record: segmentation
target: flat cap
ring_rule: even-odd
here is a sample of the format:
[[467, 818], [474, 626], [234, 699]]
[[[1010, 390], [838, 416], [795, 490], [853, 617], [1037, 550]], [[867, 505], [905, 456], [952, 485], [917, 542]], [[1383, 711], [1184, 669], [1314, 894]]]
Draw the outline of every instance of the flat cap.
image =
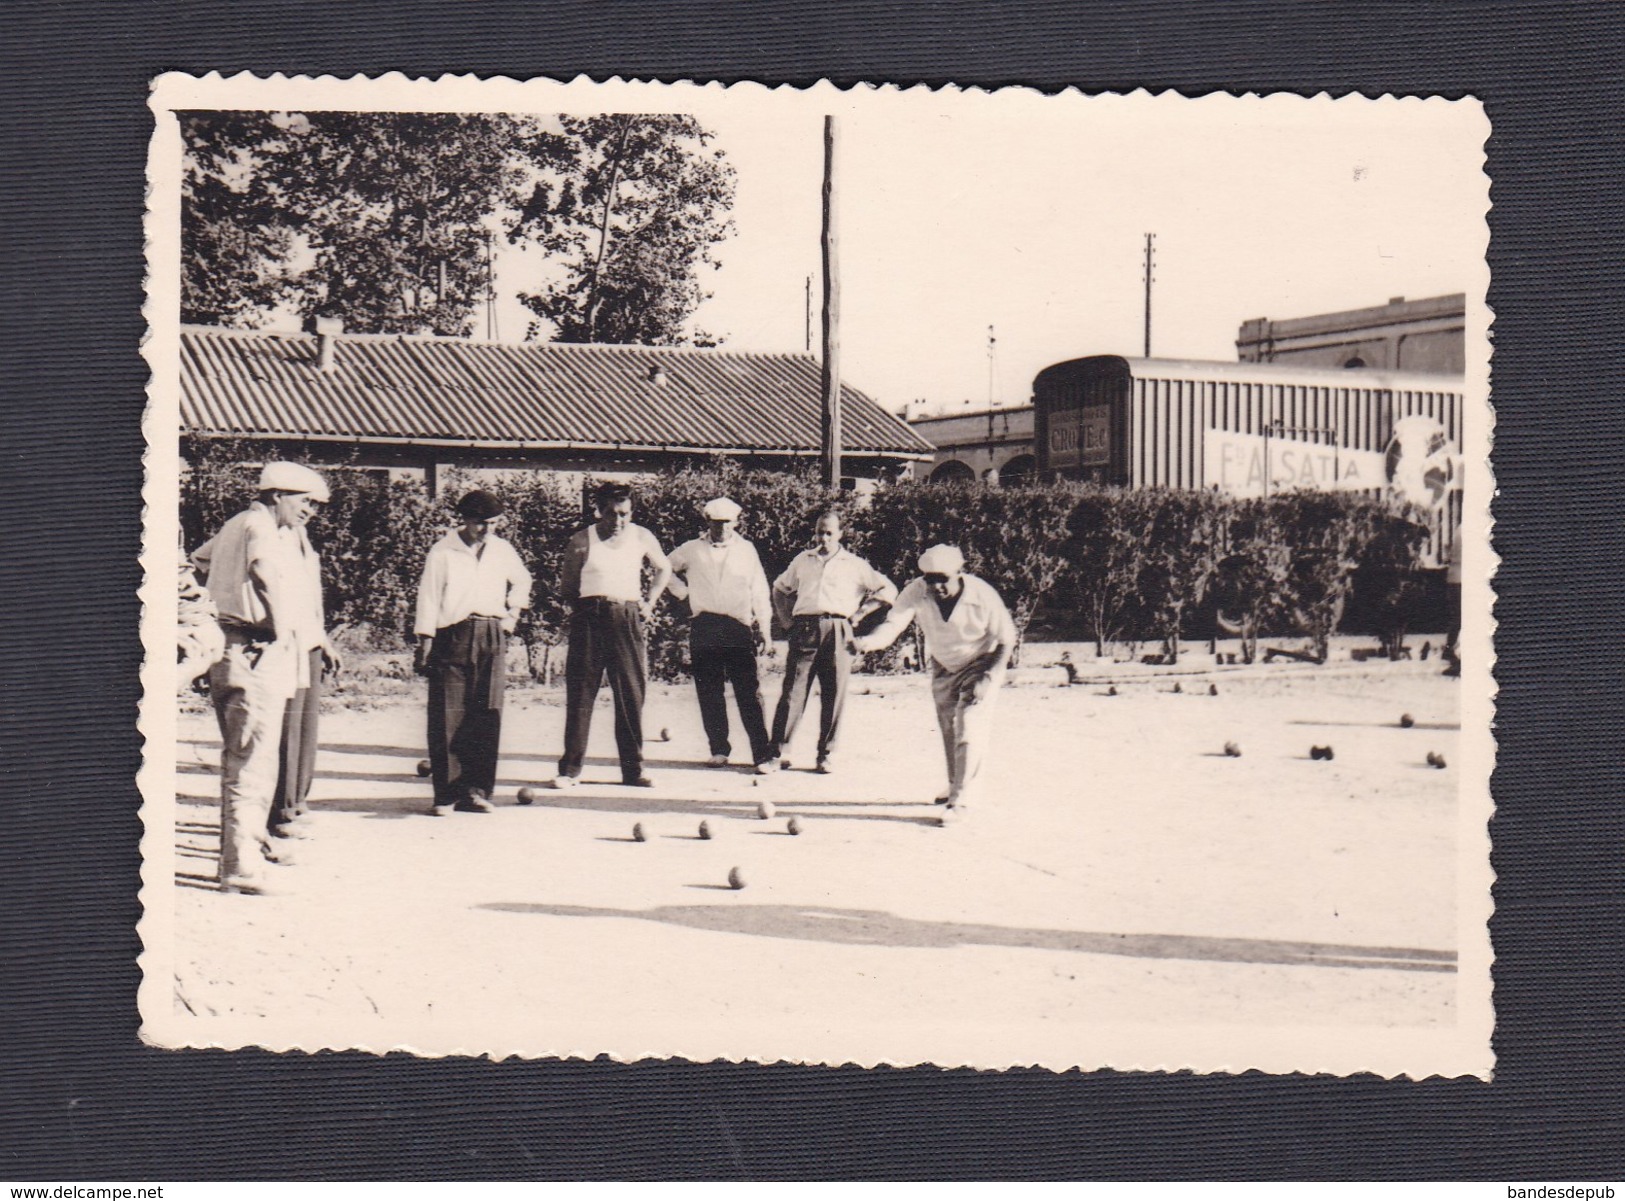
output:
[[704, 507], [702, 511], [706, 520], [723, 521], [736, 521], [742, 511], [740, 506], [729, 498], [723, 497], [711, 500]]
[[921, 554], [918, 561], [920, 571], [925, 574], [938, 574], [951, 576], [964, 571], [965, 559], [958, 547], [940, 544], [931, 547]]
[[474, 490], [463, 496], [456, 504], [456, 512], [466, 520], [475, 521], [486, 521], [501, 515], [505, 511], [502, 502], [493, 494], [484, 490]]
[[304, 465], [286, 461], [273, 461], [265, 464], [261, 470], [258, 487], [260, 491], [272, 490], [310, 495], [316, 501], [326, 503], [330, 498], [328, 486], [322, 476]]

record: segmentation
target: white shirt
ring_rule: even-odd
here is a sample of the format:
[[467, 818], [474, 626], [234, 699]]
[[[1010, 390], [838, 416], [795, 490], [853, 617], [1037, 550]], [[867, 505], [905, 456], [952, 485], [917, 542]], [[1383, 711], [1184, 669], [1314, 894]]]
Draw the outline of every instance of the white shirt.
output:
[[793, 616], [828, 614], [851, 618], [864, 603], [871, 599], [890, 604], [898, 594], [895, 586], [868, 563], [845, 548], [841, 547], [826, 558], [814, 550], [804, 551], [795, 558], [774, 584], [774, 592], [781, 598], [794, 597]]
[[308, 653], [326, 642], [325, 621], [319, 559], [303, 527], [285, 527], [278, 524], [273, 509], [256, 501], [229, 521], [191, 557], [195, 567], [203, 574], [222, 623], [269, 629], [281, 645], [280, 652], [291, 660], [285, 673], [280, 669], [273, 674], [289, 676], [283, 692], [310, 685]]
[[451, 531], [430, 549], [419, 586], [414, 631], [421, 636], [433, 635], [437, 630], [455, 625], [473, 615], [511, 621], [529, 605], [533, 578], [511, 543], [493, 534], [487, 534], [481, 547], [469, 546], [456, 529]]
[[669, 590], [680, 599], [687, 597], [692, 612], [717, 614], [735, 619], [743, 626], [760, 628], [765, 638], [770, 636], [771, 614], [768, 583], [757, 550], [750, 541], [736, 535], [719, 544], [706, 537], [696, 538], [679, 546], [670, 557], [672, 571], [685, 578], [681, 581], [674, 580]]
[[305, 648], [312, 649], [324, 642], [325, 628], [320, 562], [304, 528], [279, 526], [271, 509], [257, 502], [227, 522], [213, 538], [195, 551], [191, 562], [206, 579], [209, 592], [220, 616], [229, 623], [268, 628], [279, 638], [297, 637]]
[[923, 579], [917, 577], [905, 587], [882, 625], [868, 636], [856, 640], [858, 648], [864, 652], [887, 648], [912, 621], [917, 621], [923, 633], [928, 655], [946, 671], [957, 672], [1001, 645], [1013, 651], [1018, 635], [1009, 611], [992, 586], [977, 577], [965, 573], [962, 590], [949, 616], [945, 620], [935, 597], [929, 592]]
[[659, 567], [666, 565], [666, 557], [653, 533], [646, 528], [630, 523], [614, 540], [600, 538], [596, 525], [586, 528], [586, 555], [580, 571], [579, 597], [599, 597], [622, 602], [637, 602], [643, 600], [642, 579], [643, 562], [647, 557]]

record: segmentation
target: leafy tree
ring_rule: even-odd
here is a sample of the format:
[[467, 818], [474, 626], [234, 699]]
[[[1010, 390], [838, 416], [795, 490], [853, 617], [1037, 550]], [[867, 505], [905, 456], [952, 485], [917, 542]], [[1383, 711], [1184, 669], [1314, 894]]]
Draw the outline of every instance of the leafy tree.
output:
[[342, 316], [347, 328], [361, 332], [469, 334], [474, 312], [491, 291], [487, 236], [526, 178], [525, 164], [554, 162], [563, 145], [538, 128], [536, 119], [495, 114], [319, 112], [272, 114], [195, 112], [180, 117], [186, 162], [183, 180], [183, 320], [219, 324], [255, 324], [281, 303], [304, 315]]
[[1256, 660], [1260, 635], [1280, 613], [1288, 592], [1292, 563], [1292, 551], [1278, 517], [1277, 507], [1273, 501], [1259, 499], [1230, 502], [1225, 525], [1223, 554], [1216, 568], [1214, 587], [1220, 609], [1234, 619], [1240, 638], [1243, 661], [1250, 664]]
[[253, 325], [277, 305], [288, 283], [287, 263], [294, 250], [296, 226], [286, 219], [273, 192], [259, 184], [257, 148], [272, 144], [281, 134], [270, 114], [239, 112], [179, 113], [183, 148], [181, 246], [182, 256], [181, 307], [183, 322], [222, 325]]
[[1270, 499], [1276, 520], [1293, 552], [1283, 600], [1309, 638], [1315, 660], [1324, 663], [1328, 655], [1330, 639], [1342, 616], [1362, 550], [1371, 535], [1378, 509], [1367, 501], [1337, 493], [1294, 491]]
[[1425, 591], [1420, 555], [1430, 532], [1414, 511], [1388, 511], [1373, 514], [1354, 578], [1354, 587], [1366, 601], [1364, 609], [1389, 659], [1399, 659], [1410, 620]]
[[1145, 563], [1144, 532], [1148, 524], [1148, 495], [1137, 491], [1085, 489], [1079, 496], [1068, 522], [1070, 534], [1065, 550], [1067, 565], [1065, 578], [1070, 597], [1095, 640], [1097, 657], [1104, 657], [1106, 644], [1118, 640], [1135, 613], [1139, 578]]
[[1149, 511], [1145, 528], [1146, 556], [1140, 575], [1140, 594], [1155, 628], [1163, 636], [1168, 663], [1177, 662], [1185, 613], [1203, 600], [1218, 564], [1222, 529], [1220, 517], [1226, 502], [1215, 493], [1157, 490], [1146, 491]]
[[[706, 294], [699, 280], [699, 268], [718, 265], [712, 250], [733, 231], [727, 213], [733, 202], [735, 173], [720, 151], [709, 147], [710, 134], [690, 115], [606, 114], [562, 117], [563, 138], [548, 145], [537, 180], [509, 234], [513, 240], [533, 239], [559, 261], [560, 275], [519, 298], [537, 317], [528, 336], [551, 330], [560, 342], [674, 344], [684, 342], [686, 325]], [[698, 332], [692, 339], [704, 345], [712, 340]]]

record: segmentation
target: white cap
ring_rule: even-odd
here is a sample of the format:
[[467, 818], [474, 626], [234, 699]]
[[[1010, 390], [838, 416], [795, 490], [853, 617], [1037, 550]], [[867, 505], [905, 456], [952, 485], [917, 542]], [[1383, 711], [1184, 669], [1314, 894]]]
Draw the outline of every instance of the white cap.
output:
[[318, 473], [300, 464], [286, 461], [274, 461], [265, 464], [260, 474], [258, 487], [260, 491], [273, 490], [311, 495], [314, 500], [325, 504], [330, 498], [328, 486]]
[[704, 506], [702, 511], [704, 516], [707, 520], [720, 521], [736, 521], [742, 511], [740, 506], [730, 499], [724, 497], [711, 500]]
[[957, 547], [939, 544], [928, 549], [922, 553], [918, 561], [920, 570], [924, 574], [937, 574], [952, 576], [961, 573], [966, 563], [963, 554]]

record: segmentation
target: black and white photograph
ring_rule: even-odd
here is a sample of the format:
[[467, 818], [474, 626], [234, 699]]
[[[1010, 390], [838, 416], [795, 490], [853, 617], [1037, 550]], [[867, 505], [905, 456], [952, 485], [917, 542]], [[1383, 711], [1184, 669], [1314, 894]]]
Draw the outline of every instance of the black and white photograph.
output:
[[141, 1020], [150, 1045], [506, 1057], [1491, 1078], [1490, 777], [1493, 766], [1488, 117], [1474, 99], [1004, 90], [170, 74], [153, 82], [147, 217]]

